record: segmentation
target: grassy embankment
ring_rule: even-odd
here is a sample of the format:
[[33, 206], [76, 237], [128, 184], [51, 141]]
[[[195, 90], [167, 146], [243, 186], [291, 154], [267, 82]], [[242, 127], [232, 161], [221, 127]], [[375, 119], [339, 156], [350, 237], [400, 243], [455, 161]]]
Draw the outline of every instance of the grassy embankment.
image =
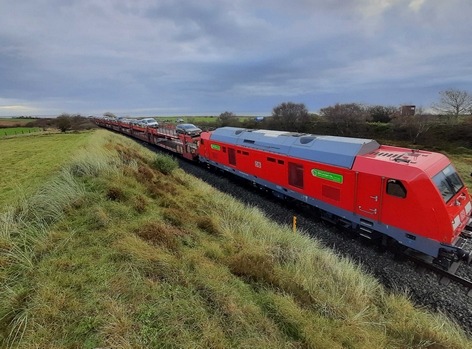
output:
[[[319, 248], [318, 244], [302, 234], [293, 234], [289, 228], [276, 225], [264, 217], [257, 209], [249, 208], [182, 172], [170, 158], [144, 150], [128, 139], [100, 130], [85, 135], [87, 146], [75, 154], [56, 175], [33, 194], [14, 207], [3, 209], [0, 221], [0, 346], [14, 345], [20, 348], [231, 348], [469, 348], [472, 344], [458, 328], [442, 317], [415, 309], [404, 296], [389, 294], [373, 279], [349, 261]], [[62, 146], [50, 147], [51, 154], [59, 152]]]

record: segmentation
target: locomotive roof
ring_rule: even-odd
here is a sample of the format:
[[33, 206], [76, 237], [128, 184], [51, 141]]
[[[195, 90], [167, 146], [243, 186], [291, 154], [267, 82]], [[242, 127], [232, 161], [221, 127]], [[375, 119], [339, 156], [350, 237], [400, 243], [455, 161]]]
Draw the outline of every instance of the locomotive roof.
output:
[[262, 130], [255, 130], [232, 127], [223, 127], [212, 131], [210, 138], [212, 140], [280, 154], [346, 168], [351, 168], [354, 162], [356, 156], [369, 153], [381, 147], [375, 140], [369, 139], [353, 138], [307, 134], [280, 131]]

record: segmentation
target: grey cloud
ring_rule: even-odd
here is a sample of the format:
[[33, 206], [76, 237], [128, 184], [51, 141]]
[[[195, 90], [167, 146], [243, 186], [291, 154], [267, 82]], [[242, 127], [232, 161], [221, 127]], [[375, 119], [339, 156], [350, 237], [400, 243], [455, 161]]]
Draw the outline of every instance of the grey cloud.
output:
[[[236, 0], [228, 2], [177, 0], [121, 0], [109, 2], [86, 0], [76, 1], [43, 0], [35, 2], [11, 2], [3, 6], [7, 11], [0, 11], [0, 105], [8, 100], [25, 101], [43, 111], [47, 109], [75, 112], [105, 108], [142, 112], [148, 110], [194, 113], [219, 110], [269, 112], [273, 106], [288, 98], [304, 103], [313, 110], [336, 102], [353, 101], [372, 103], [384, 101], [388, 104], [410, 103], [428, 104], [437, 98], [438, 89], [452, 87], [471, 89], [472, 74], [470, 60], [472, 49], [468, 43], [472, 34], [468, 16], [472, 11], [472, 2], [465, 0], [398, 0], [323, 1], [319, 0], [269, 1]], [[67, 107], [78, 110], [62, 110]]]

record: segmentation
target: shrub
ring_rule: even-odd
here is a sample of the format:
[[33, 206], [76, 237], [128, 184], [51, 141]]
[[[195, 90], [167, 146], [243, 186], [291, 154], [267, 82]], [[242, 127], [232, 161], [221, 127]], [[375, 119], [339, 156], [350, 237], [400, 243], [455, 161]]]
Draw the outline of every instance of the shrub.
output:
[[173, 172], [177, 167], [178, 169], [178, 164], [176, 160], [172, 157], [167, 155], [157, 155], [153, 163], [153, 166], [157, 169], [164, 174], [169, 174]]

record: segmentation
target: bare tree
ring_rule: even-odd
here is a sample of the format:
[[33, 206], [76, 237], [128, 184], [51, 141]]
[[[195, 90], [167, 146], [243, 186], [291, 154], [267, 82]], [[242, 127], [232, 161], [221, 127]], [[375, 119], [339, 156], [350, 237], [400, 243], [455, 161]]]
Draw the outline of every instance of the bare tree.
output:
[[371, 106], [367, 108], [368, 113], [370, 117], [373, 122], [379, 122], [386, 123], [390, 122], [393, 117], [398, 113], [398, 108], [392, 106], [388, 106], [374, 105], [376, 106]]
[[354, 133], [358, 129], [360, 125], [365, 124], [366, 121], [369, 115], [366, 109], [366, 107], [360, 104], [352, 103], [348, 104], [338, 104], [324, 108], [320, 109], [320, 114], [328, 121], [333, 123], [336, 127], [338, 131], [341, 135], [349, 135]]
[[457, 119], [460, 114], [471, 113], [472, 109], [472, 96], [466, 91], [460, 90], [450, 89], [448, 90], [442, 91], [439, 93], [441, 97], [439, 102], [433, 105], [433, 108], [442, 114], [444, 114], [452, 118]]
[[291, 131], [300, 131], [306, 127], [306, 123], [309, 122], [311, 117], [306, 107], [303, 103], [286, 102], [279, 105], [273, 108], [272, 115], [272, 120], [274, 124], [284, 130]]
[[419, 137], [427, 133], [432, 126], [435, 120], [435, 116], [423, 113], [423, 108], [416, 108], [416, 113], [413, 115], [404, 115], [398, 114], [392, 119], [392, 123], [399, 129], [405, 130], [408, 135], [409, 139], [413, 144], [417, 144]]
[[226, 126], [231, 124], [235, 122], [233, 121], [239, 121], [234, 113], [226, 111], [225, 112], [220, 114], [218, 118], [222, 126]]
[[62, 114], [56, 118], [55, 123], [57, 127], [61, 132], [65, 132], [70, 129], [71, 129], [72, 125], [71, 115], [64, 113]]
[[105, 117], [114, 118], [116, 118], [116, 115], [110, 112], [106, 112], [102, 115]]

